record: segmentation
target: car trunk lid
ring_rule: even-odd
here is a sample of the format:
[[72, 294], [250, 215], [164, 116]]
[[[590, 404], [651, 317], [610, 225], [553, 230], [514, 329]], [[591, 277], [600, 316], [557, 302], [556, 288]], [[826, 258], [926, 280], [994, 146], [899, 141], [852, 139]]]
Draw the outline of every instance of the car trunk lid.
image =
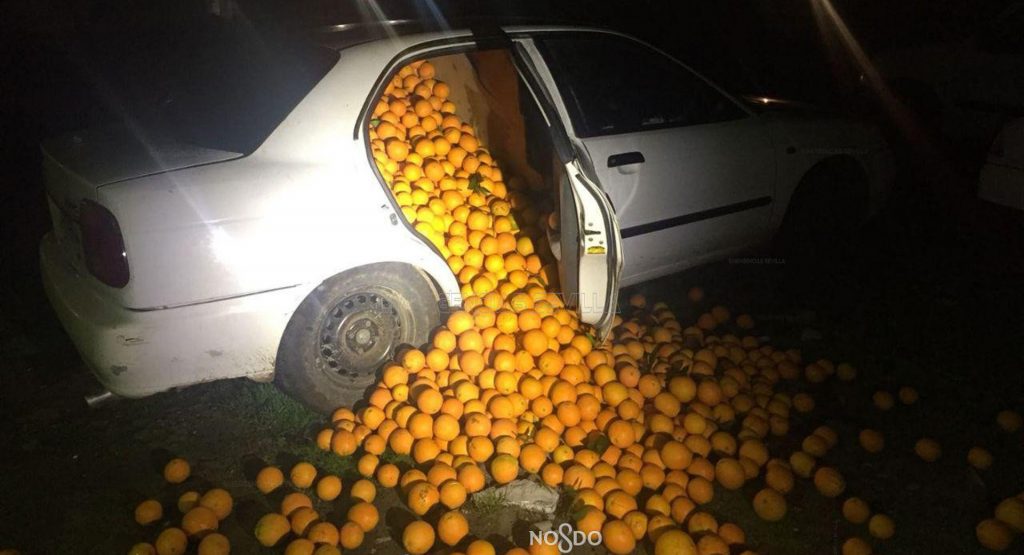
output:
[[83, 201], [98, 201], [98, 189], [106, 185], [159, 173], [241, 157], [239, 153], [194, 146], [175, 141], [162, 134], [126, 125], [113, 125], [63, 135], [44, 141], [42, 145], [44, 180], [55, 236], [66, 259], [80, 272], [85, 268], [79, 224], [79, 211]]

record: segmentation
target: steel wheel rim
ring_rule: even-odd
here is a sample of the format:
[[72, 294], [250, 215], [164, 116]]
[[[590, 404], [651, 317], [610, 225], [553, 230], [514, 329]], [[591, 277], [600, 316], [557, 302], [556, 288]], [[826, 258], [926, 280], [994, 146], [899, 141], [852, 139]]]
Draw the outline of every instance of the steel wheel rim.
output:
[[369, 369], [377, 368], [393, 353], [394, 347], [401, 342], [404, 328], [402, 318], [397, 306], [386, 294], [374, 291], [365, 291], [347, 295], [332, 306], [321, 324], [317, 338], [318, 355], [317, 360], [321, 371], [333, 379], [355, 377]]

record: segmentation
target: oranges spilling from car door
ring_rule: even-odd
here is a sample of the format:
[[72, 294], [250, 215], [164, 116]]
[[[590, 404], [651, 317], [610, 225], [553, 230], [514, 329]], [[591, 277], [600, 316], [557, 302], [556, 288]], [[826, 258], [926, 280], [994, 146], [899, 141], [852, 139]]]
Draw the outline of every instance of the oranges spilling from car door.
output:
[[[380, 379], [357, 410], [338, 408], [315, 438], [318, 449], [350, 459], [363, 477], [351, 486], [303, 461], [286, 471], [266, 466], [255, 478], [256, 489], [279, 500], [280, 512], [263, 515], [253, 532], [265, 547], [288, 543], [285, 553], [332, 553], [361, 546], [378, 529], [377, 486], [395, 490], [413, 518], [396, 537], [408, 553], [426, 553], [444, 544], [470, 555], [495, 554], [494, 545], [476, 537], [461, 509], [489, 485], [501, 487], [527, 475], [574, 497], [575, 529], [600, 534], [608, 553], [631, 553], [641, 545], [659, 555], [741, 552], [746, 536], [738, 524], [720, 522], [702, 507], [715, 499], [716, 487], [741, 492], [753, 480], [759, 486], [749, 500], [757, 516], [772, 523], [787, 518], [787, 497], [798, 477], [841, 505], [844, 517], [882, 541], [895, 534], [895, 523], [887, 515], [873, 514], [867, 501], [847, 495], [843, 473], [823, 460], [841, 439], [836, 431], [811, 420], [815, 410], [814, 389], [831, 380], [851, 381], [859, 376], [856, 367], [823, 359], [805, 362], [798, 350], [780, 350], [758, 339], [754, 317], [714, 305], [690, 323], [681, 323], [667, 305], [635, 294], [603, 342], [563, 302], [547, 237], [559, 223], [550, 196], [537, 184], [504, 171], [471, 124], [461, 119], [449, 88], [429, 61], [417, 61], [397, 71], [373, 109], [367, 138], [374, 163], [405, 221], [446, 260], [461, 287], [462, 303], [433, 334], [428, 344], [405, 348], [381, 369]], [[213, 490], [189, 497], [181, 529], [168, 527], [156, 540], [157, 553], [182, 553], [190, 538], [216, 538], [217, 522], [232, 513], [231, 497]], [[1012, 497], [976, 528], [978, 541], [992, 549], [1004, 549], [1024, 527], [1024, 502]], [[867, 453], [880, 453], [886, 444], [881, 431], [864, 430], [857, 439]], [[182, 483], [190, 474], [187, 462], [179, 459], [164, 472], [168, 483]], [[162, 519], [160, 504], [144, 502], [136, 515], [141, 524]], [[881, 411], [899, 410], [890, 392], [880, 390], [871, 400]], [[782, 451], [775, 439], [799, 429], [803, 439], [794, 450]], [[915, 445], [922, 460], [935, 460], [941, 450], [933, 439]], [[1021, 427], [1019, 415], [1006, 410], [996, 420], [1011, 434]], [[968, 456], [975, 468], [988, 468], [992, 456], [979, 447]], [[511, 549], [515, 554], [552, 552], [552, 546], [532, 545]], [[347, 512], [340, 518], [326, 506], [344, 495]], [[863, 552], [866, 541], [850, 537], [843, 552]], [[905, 406], [917, 401], [917, 391], [904, 387], [898, 396]], [[691, 304], [704, 304], [705, 291], [693, 287], [687, 296]]]
[[[344, 428], [367, 427], [370, 436], [381, 435], [395, 453], [411, 454], [427, 475], [441, 467], [450, 469], [440, 486], [414, 477], [404, 495], [413, 513], [426, 516], [439, 501], [452, 509], [490, 482], [500, 486], [526, 474], [539, 474], [548, 485], [573, 488], [593, 505], [586, 526], [604, 531], [605, 546], [612, 552], [628, 552], [666, 516], [679, 527], [695, 506], [712, 500], [716, 472], [722, 485], [735, 490], [762, 471], [770, 457], [762, 442], [770, 431], [788, 430], [791, 398], [774, 390], [782, 364], [795, 368], [801, 363], [798, 353], [777, 351], [749, 336], [712, 335], [731, 321], [730, 310], [718, 305], [709, 311], [699, 327], [685, 328], [665, 305], [637, 296], [632, 299], [633, 315], [617, 318], [611, 339], [601, 344], [560, 298], [545, 228], [559, 219], [545, 209], [552, 204], [537, 189], [504, 172], [470, 125], [461, 120], [431, 62], [406, 65], [390, 82], [373, 112], [368, 140], [377, 168], [407, 222], [445, 258], [462, 287], [463, 303], [435, 333], [431, 345], [398, 354], [397, 363], [386, 366], [372, 398], [385, 398], [383, 418], [366, 419], [355, 414], [343, 420]], [[754, 503], [769, 520], [785, 515], [784, 494], [770, 488]], [[788, 492], [794, 478], [786, 463], [772, 466], [770, 484]], [[664, 501], [644, 513], [634, 501], [646, 487]], [[742, 332], [755, 328], [754, 318], [744, 314], [732, 327]], [[827, 379], [829, 363], [815, 365], [815, 381]], [[814, 436], [822, 454], [829, 442]], [[725, 542], [706, 539], [709, 549]], [[427, 456], [415, 457], [419, 445]], [[421, 520], [410, 528], [426, 528]], [[429, 546], [406, 545], [418, 551]]]

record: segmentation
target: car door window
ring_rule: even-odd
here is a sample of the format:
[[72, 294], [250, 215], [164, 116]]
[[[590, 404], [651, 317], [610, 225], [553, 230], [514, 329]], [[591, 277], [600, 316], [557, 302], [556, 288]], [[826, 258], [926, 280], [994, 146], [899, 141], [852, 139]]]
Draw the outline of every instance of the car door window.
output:
[[564, 100], [577, 137], [590, 137], [626, 133], [671, 127], [690, 126], [743, 118], [748, 115], [730, 99], [683, 66], [656, 50], [630, 39], [613, 35], [593, 33], [581, 35], [559, 34], [535, 39], [550, 68]]

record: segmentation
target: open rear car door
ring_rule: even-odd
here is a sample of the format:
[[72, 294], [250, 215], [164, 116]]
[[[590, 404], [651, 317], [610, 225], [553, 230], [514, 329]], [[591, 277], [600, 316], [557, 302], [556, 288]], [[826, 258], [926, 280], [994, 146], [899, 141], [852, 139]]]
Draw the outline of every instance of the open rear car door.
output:
[[594, 180], [587, 176], [562, 122], [529, 57], [517, 42], [513, 49], [516, 64], [527, 87], [540, 110], [550, 133], [555, 153], [562, 168], [557, 184], [559, 213], [557, 230], [548, 229], [552, 250], [558, 261], [560, 282], [566, 305], [577, 310], [580, 320], [595, 327], [599, 340], [603, 340], [611, 330], [616, 309], [620, 273], [622, 268], [621, 241], [619, 227], [610, 201]]

